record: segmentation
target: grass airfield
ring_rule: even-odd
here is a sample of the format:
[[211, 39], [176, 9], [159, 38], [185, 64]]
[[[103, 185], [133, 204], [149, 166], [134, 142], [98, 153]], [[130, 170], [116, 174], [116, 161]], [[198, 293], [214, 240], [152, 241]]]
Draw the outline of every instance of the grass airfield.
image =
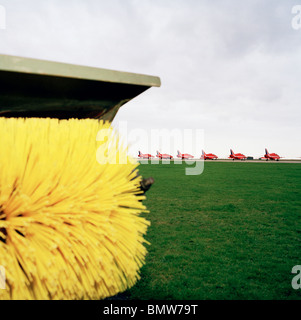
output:
[[122, 294], [123, 299], [184, 299], [227, 299], [274, 299], [281, 300], [301, 298], [301, 290], [294, 290], [290, 284], [294, 276], [291, 272], [294, 265], [301, 265], [301, 165], [297, 163], [266, 162], [260, 163], [205, 161], [204, 172], [200, 175], [185, 176], [186, 163], [180, 164], [140, 164], [140, 172], [144, 177], [153, 176], [156, 182], [148, 192], [145, 203], [150, 212], [144, 215], [152, 222], [145, 238], [152, 244], [148, 248], [148, 253], [145, 266], [141, 269], [141, 280], [131, 289]]

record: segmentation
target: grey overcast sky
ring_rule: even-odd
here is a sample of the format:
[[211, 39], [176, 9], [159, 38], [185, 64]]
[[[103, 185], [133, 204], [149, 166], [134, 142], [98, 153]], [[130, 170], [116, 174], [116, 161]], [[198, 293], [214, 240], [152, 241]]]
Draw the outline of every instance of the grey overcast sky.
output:
[[[162, 87], [150, 89], [122, 107], [114, 121], [116, 128], [121, 121], [127, 121], [127, 127], [129, 131], [139, 128], [146, 129], [149, 135], [152, 129], [204, 129], [204, 147], [207, 152], [212, 152], [222, 157], [228, 156], [230, 146], [234, 151], [257, 157], [264, 155], [264, 147], [285, 157], [301, 157], [301, 29], [295, 30], [291, 23], [293, 18], [292, 7], [301, 4], [301, 0], [245, 0], [109, 0], [43, 0], [0, 0], [0, 4], [6, 10], [6, 29], [0, 31], [0, 53], [154, 75], [161, 77]], [[155, 152], [157, 146], [149, 146], [143, 139], [133, 144], [143, 152]], [[176, 153], [176, 144], [162, 151]], [[197, 150], [196, 156], [200, 156], [202, 150]], [[182, 152], [192, 152], [190, 147]]]

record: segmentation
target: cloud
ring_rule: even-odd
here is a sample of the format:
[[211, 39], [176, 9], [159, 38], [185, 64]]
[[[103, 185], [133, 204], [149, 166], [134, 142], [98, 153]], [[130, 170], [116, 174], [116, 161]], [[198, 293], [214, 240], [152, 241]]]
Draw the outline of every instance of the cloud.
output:
[[126, 71], [158, 75], [162, 82], [161, 88], [152, 88], [124, 106], [118, 114], [115, 121], [129, 120], [129, 128], [181, 128], [204, 129], [207, 142], [212, 152], [227, 153], [229, 144], [247, 148], [250, 153], [261, 154], [262, 140], [275, 147], [280, 154], [291, 156], [301, 156], [301, 150], [296, 150], [301, 132], [300, 125], [301, 112], [299, 107], [301, 99], [300, 78], [301, 31], [294, 30], [291, 26], [292, 15], [291, 10], [296, 1], [253, 0], [246, 2], [239, 1], [151, 0], [71, 1], [44, 1], [31, 0], [25, 1], [2, 1], [7, 11], [7, 29], [1, 32], [0, 52], [4, 53]]

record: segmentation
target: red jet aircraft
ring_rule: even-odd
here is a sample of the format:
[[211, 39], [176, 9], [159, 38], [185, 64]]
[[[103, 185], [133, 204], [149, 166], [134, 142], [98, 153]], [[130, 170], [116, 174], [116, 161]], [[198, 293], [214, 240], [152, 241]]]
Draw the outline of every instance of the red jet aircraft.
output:
[[174, 157], [168, 154], [162, 154], [158, 151], [157, 150], [157, 155], [156, 156], [161, 159], [171, 159]]
[[270, 160], [274, 160], [279, 161], [280, 157], [278, 154], [274, 153], [269, 153], [266, 147], [265, 149], [265, 155], [263, 157], [267, 162], [270, 158]]
[[138, 151], [138, 157], [144, 159], [148, 159], [153, 158], [155, 157], [150, 154], [142, 154], [141, 151]]
[[214, 154], [210, 153], [207, 154], [203, 151], [205, 150], [202, 150], [202, 154], [201, 159], [208, 160], [206, 159], [214, 160], [215, 158], [215, 161], [218, 157]]
[[181, 154], [181, 153], [178, 149], [177, 153], [177, 157], [183, 159], [190, 159], [194, 158], [194, 156], [189, 154]]
[[235, 159], [240, 160], [245, 160], [246, 158], [246, 156], [240, 153], [235, 154], [231, 148], [230, 150], [230, 154], [229, 158], [232, 158], [234, 162]]

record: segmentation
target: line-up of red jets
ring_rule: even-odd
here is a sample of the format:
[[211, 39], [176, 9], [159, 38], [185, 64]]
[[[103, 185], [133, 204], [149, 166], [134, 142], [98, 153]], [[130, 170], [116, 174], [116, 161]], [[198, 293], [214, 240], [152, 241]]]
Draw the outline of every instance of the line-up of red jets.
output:
[[[267, 149], [265, 149], [265, 153], [264, 156], [260, 159], [270, 160], [274, 160], [278, 161], [280, 158], [279, 154], [273, 153], [269, 153]], [[230, 153], [229, 158], [235, 160], [246, 160], [247, 158], [244, 154], [240, 153], [234, 153], [232, 149], [230, 149]], [[214, 160], [219, 159], [217, 158], [219, 157], [212, 153], [205, 153], [203, 149], [202, 151], [202, 155], [201, 155], [200, 159], [209, 160]], [[193, 155], [185, 153], [183, 155], [178, 149], [177, 154], [177, 158], [184, 159], [193, 159], [194, 157]], [[161, 154], [158, 150], [157, 153], [156, 157], [160, 159], [173, 159], [173, 156], [168, 154]], [[138, 157], [142, 159], [149, 159], [156, 158], [150, 154], [142, 154], [139, 150], [138, 155]]]

